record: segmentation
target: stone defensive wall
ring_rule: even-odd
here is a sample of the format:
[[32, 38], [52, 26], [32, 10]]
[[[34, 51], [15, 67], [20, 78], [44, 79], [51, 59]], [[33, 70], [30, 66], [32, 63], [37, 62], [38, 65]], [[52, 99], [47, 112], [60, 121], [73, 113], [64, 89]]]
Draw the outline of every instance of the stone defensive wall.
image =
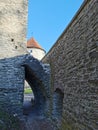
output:
[[43, 59], [42, 61], [45, 63], [49, 63], [51, 67], [51, 89], [52, 99], [51, 103], [53, 114], [56, 116], [58, 112], [62, 112], [61, 119], [61, 124], [59, 127], [59, 123], [56, 123], [60, 130], [98, 130], [98, 0], [85, 0], [77, 13], [70, 23], [64, 31], [50, 50]]

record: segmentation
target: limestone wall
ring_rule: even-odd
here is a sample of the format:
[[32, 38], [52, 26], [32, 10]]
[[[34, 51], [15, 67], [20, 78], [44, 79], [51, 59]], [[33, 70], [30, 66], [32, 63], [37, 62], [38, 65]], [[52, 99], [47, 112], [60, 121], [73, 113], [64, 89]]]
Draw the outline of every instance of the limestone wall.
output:
[[51, 75], [51, 85], [52, 95], [54, 95], [57, 89], [61, 90], [64, 94], [62, 112], [63, 110], [62, 117], [62, 125], [60, 129], [61, 130], [97, 130], [98, 128], [98, 0], [85, 0], [79, 11], [78, 11], [76, 15], [68, 26], [59, 38], [51, 49], [44, 58], [43, 61], [44, 62], [50, 63], [52, 72]]
[[24, 68], [20, 66], [24, 60], [26, 52], [26, 34], [27, 16], [27, 0], [0, 0], [0, 108], [6, 109], [8, 111], [12, 113], [20, 113], [22, 109], [23, 92], [24, 80]]
[[8, 57], [13, 57], [17, 55], [24, 54], [24, 48], [26, 48], [26, 27], [27, 21], [26, 23], [27, 17], [27, 0], [23, 1], [25, 0], [0, 0], [0, 59]]

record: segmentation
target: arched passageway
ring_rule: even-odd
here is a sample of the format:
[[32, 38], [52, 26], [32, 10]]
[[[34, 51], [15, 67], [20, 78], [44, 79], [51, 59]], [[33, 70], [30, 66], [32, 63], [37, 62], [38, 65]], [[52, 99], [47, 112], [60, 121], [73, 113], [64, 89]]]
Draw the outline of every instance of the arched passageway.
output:
[[27, 81], [31, 88], [33, 92], [34, 96], [34, 100], [32, 102], [32, 114], [35, 116], [44, 116], [47, 110], [46, 111], [47, 107], [49, 109], [47, 106], [48, 103], [49, 105], [48, 101], [49, 93], [48, 86], [49, 88], [49, 81], [47, 80], [50, 80], [46, 78], [49, 77], [46, 75], [48, 75], [44, 70], [42, 64], [37, 60], [30, 56], [29, 55], [23, 66], [25, 67], [25, 80]]
[[35, 76], [31, 69], [27, 66], [25, 68], [25, 74], [26, 72], [25, 77], [26, 81], [28, 82], [31, 87], [32, 91], [33, 91], [34, 97], [32, 111], [33, 112], [35, 113], [33, 114], [42, 115], [44, 114], [45, 104], [46, 103], [45, 90], [44, 90], [42, 82]]

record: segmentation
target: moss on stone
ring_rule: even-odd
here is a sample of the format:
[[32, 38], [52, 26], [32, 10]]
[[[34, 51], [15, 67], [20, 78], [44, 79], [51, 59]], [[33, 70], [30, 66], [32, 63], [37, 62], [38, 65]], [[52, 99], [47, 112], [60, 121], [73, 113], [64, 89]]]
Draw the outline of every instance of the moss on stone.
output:
[[11, 115], [6, 112], [5, 111], [0, 109], [0, 130], [19, 130], [20, 126], [20, 124], [19, 120], [15, 115]]

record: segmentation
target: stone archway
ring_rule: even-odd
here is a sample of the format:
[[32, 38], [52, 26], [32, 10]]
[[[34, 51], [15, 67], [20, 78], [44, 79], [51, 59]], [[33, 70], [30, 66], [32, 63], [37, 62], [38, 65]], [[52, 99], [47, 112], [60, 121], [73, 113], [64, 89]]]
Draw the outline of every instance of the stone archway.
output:
[[49, 95], [50, 97], [49, 93], [50, 95], [49, 88], [49, 73], [46, 72], [43, 66], [44, 66], [43, 64], [36, 59], [29, 55], [27, 55], [25, 63], [23, 65], [25, 68], [25, 79], [28, 83], [33, 91], [34, 95], [34, 100], [32, 110], [32, 114], [33, 112], [35, 116], [44, 116], [47, 112], [48, 110], [49, 112], [49, 108], [47, 106], [49, 103]]
[[32, 90], [34, 94], [34, 100], [33, 107], [32, 111], [35, 111], [33, 112], [39, 115], [43, 115], [44, 113], [45, 105], [46, 103], [45, 90], [44, 90], [42, 82], [41, 83], [40, 79], [37, 78], [28, 66], [26, 66], [25, 69], [25, 74], [26, 72], [25, 76], [26, 80], [29, 84], [30, 85]]

